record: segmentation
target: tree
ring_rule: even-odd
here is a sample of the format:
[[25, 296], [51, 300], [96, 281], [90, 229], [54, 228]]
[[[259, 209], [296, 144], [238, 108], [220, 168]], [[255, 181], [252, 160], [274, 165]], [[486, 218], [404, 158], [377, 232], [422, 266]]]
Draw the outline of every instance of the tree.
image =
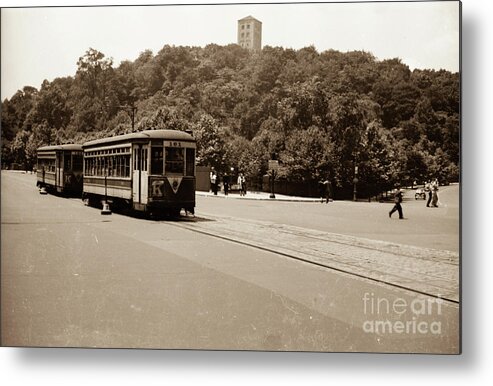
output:
[[414, 181], [421, 183], [427, 180], [429, 175], [428, 165], [426, 153], [414, 147], [406, 152], [406, 163], [405, 167], [406, 173], [405, 182], [412, 185]]
[[80, 57], [77, 63], [78, 68], [76, 74], [75, 83], [72, 89], [72, 101], [75, 112], [73, 121], [79, 130], [86, 132], [88, 130], [100, 130], [105, 131], [107, 122], [111, 117], [117, 113], [119, 104], [117, 94], [114, 88], [114, 72], [112, 66], [113, 62], [111, 58], [106, 58], [104, 54], [90, 47], [84, 56]]
[[460, 158], [460, 116], [456, 113], [451, 114], [446, 117], [445, 121], [441, 127], [441, 137], [443, 141], [441, 147], [447, 155], [452, 163], [458, 167]]
[[32, 169], [32, 168], [36, 162], [37, 154], [37, 149], [42, 146], [49, 145], [53, 145], [55, 138], [55, 131], [49, 127], [48, 127], [46, 123], [43, 123], [34, 127], [32, 132], [29, 136], [26, 144], [25, 145], [25, 151], [27, 167], [28, 169]]
[[134, 63], [135, 78], [137, 84], [136, 86], [138, 91], [137, 94], [142, 98], [146, 98], [152, 96], [162, 88], [164, 81], [164, 76], [162, 72], [162, 68], [153, 54], [151, 50], [146, 50], [142, 52]]
[[6, 99], [2, 102], [1, 113], [1, 135], [2, 143], [9, 142], [14, 138], [16, 134], [19, 129], [19, 125], [17, 122], [18, 118], [16, 114], [16, 110], [14, 104], [10, 101]]
[[354, 51], [352, 52], [348, 52], [342, 59], [342, 68], [338, 73], [334, 83], [334, 88], [340, 93], [356, 92], [359, 94], [368, 94], [373, 88], [375, 82], [378, 77], [378, 73], [375, 64], [375, 57], [370, 53], [362, 51]]
[[203, 115], [200, 119], [194, 126], [193, 132], [197, 142], [197, 165], [212, 166], [218, 171], [222, 171], [226, 165], [224, 137], [222, 132], [214, 119], [208, 115]]
[[283, 177], [291, 181], [302, 182], [318, 181], [322, 178], [327, 178], [327, 175], [333, 170], [334, 162], [333, 145], [329, 142], [327, 137], [323, 131], [317, 127], [313, 126], [305, 130], [293, 131], [286, 140], [285, 150], [281, 152], [279, 159], [280, 159], [283, 169]]
[[142, 89], [139, 87], [136, 75], [135, 67], [133, 63], [129, 61], [123, 61], [115, 71], [115, 76], [114, 85], [116, 94], [118, 98], [119, 106], [133, 106], [139, 99], [142, 95]]
[[303, 83], [297, 83], [293, 85], [286, 90], [286, 96], [277, 103], [277, 110], [278, 116], [287, 131], [298, 130], [303, 130], [313, 125], [322, 126], [327, 125], [328, 98], [317, 77]]
[[72, 115], [72, 111], [68, 105], [68, 93], [67, 86], [63, 80], [56, 79], [52, 82], [44, 81], [39, 92], [32, 110], [31, 124], [37, 124], [45, 121], [48, 126], [58, 129], [65, 127], [69, 124]]
[[27, 123], [26, 118], [27, 118], [35, 103], [38, 92], [36, 88], [30, 86], [26, 86], [21, 90], [17, 91], [10, 100], [4, 100], [2, 104], [1, 120], [2, 124], [2, 140], [12, 140], [18, 131], [25, 129], [30, 130], [31, 128]]
[[10, 166], [14, 160], [14, 155], [12, 154], [11, 147], [11, 142], [7, 143], [3, 141], [2, 140], [1, 151], [1, 164], [4, 169], [6, 166]]
[[19, 164], [24, 165], [25, 170], [28, 170], [29, 162], [27, 151], [27, 145], [30, 139], [31, 133], [26, 130], [22, 130], [18, 132], [13, 140], [10, 148], [13, 161]]
[[106, 108], [100, 99], [94, 99], [88, 96], [84, 96], [77, 101], [74, 107], [74, 114], [72, 118], [72, 123], [74, 124], [78, 131], [85, 133], [92, 131], [104, 131], [104, 123], [106, 120]]
[[329, 108], [327, 116], [329, 124], [327, 129], [330, 138], [336, 149], [336, 162], [337, 166], [334, 177], [339, 185], [351, 184], [354, 176], [354, 168], [358, 152], [360, 151], [361, 138], [366, 128], [365, 115], [359, 103], [357, 94], [343, 94], [341, 95], [333, 95], [329, 101]]
[[195, 81], [194, 77], [190, 76], [193, 72], [188, 71], [199, 64], [194, 58], [193, 51], [190, 47], [178, 47], [165, 45], [156, 56], [155, 60], [155, 64], [159, 67], [160, 75], [163, 80], [161, 84], [161, 89], [165, 89], [165, 91], [177, 90], [178, 91], [191, 84]]
[[255, 67], [255, 71], [252, 79], [257, 93], [264, 93], [268, 92], [274, 88], [277, 79], [282, 70], [284, 64], [283, 57], [283, 48], [266, 46], [262, 50]]
[[138, 130], [158, 129], [179, 130], [186, 130], [188, 126], [186, 122], [177, 115], [176, 112], [165, 107], [163, 107], [158, 110], [150, 117], [145, 117], [139, 122], [138, 126]]
[[77, 63], [78, 68], [76, 74], [77, 77], [81, 78], [90, 96], [94, 98], [104, 99], [106, 93], [106, 89], [108, 78], [108, 74], [112, 69], [113, 60], [110, 58], [105, 58], [104, 54], [90, 47], [84, 56], [80, 57]]
[[250, 177], [254, 176], [257, 177], [258, 171], [259, 168], [254, 166], [255, 158], [253, 146], [252, 142], [238, 135], [230, 135], [225, 142], [224, 146], [225, 152], [225, 163], [226, 167], [232, 167]]
[[263, 176], [272, 157], [280, 159], [284, 165], [278, 173], [294, 180], [310, 179], [331, 171], [334, 186], [349, 191], [358, 165], [362, 193], [367, 185], [384, 190], [396, 183], [437, 175], [450, 179], [458, 179], [460, 153], [459, 74], [441, 70], [411, 70], [399, 59], [378, 61], [371, 53], [361, 51], [343, 52], [328, 50], [320, 53], [312, 46], [296, 50], [279, 47], [266, 47], [260, 52], [253, 53], [234, 44], [223, 46], [211, 44], [204, 48], [165, 46], [155, 55], [149, 50], [143, 51], [135, 61], [123, 61], [115, 70], [111, 59], [91, 47], [79, 60], [75, 76], [45, 81], [38, 92], [34, 87], [26, 87], [2, 102], [2, 162], [27, 159], [26, 146], [33, 148], [39, 143], [83, 142], [89, 139], [130, 132], [134, 118], [134, 130], [158, 128], [183, 130], [193, 128], [199, 140], [197, 155], [200, 163], [217, 167], [238, 167], [252, 179]]
[[399, 143], [395, 145], [395, 139], [384, 129], [379, 121], [374, 121], [369, 123], [361, 139], [358, 157], [358, 162], [359, 170], [358, 177], [360, 186], [364, 186], [369, 196], [376, 195], [381, 191], [390, 189], [396, 183], [401, 183], [402, 176], [401, 171], [405, 158], [402, 157], [402, 150]]

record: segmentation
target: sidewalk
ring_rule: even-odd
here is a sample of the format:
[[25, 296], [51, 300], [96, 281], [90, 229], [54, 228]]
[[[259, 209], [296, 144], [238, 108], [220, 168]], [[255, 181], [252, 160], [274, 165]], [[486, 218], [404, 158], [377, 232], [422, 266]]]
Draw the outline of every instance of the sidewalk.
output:
[[320, 203], [321, 199], [319, 198], [314, 198], [291, 196], [283, 195], [275, 193], [275, 198], [270, 198], [270, 193], [264, 192], [258, 192], [250, 191], [244, 196], [240, 196], [239, 193], [231, 193], [226, 196], [223, 192], [219, 192], [216, 196], [211, 192], [200, 191], [196, 191], [196, 195], [200, 196], [216, 198], [229, 199], [252, 200], [282, 201], [293, 202], [316, 202]]

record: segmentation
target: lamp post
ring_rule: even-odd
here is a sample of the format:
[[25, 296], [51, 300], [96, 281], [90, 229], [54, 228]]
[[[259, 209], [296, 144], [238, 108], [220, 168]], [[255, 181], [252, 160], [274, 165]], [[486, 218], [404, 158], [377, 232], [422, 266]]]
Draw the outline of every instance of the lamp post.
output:
[[120, 105], [119, 108], [124, 109], [127, 113], [131, 119], [132, 131], [133, 132], [134, 131], [135, 121], [135, 114], [137, 110], [137, 107], [135, 106], [133, 100], [131, 105]]
[[271, 192], [269, 196], [269, 198], [273, 199], [277, 198], [275, 196], [274, 186], [275, 176], [275, 171], [273, 170], [271, 170], [270, 181], [271, 179]]
[[112, 213], [108, 203], [107, 194], [107, 180], [108, 170], [106, 166], [105, 171], [104, 181], [105, 187], [105, 196], [103, 204], [103, 208], [101, 212], [102, 215], [111, 215]]
[[359, 181], [357, 177], [358, 173], [358, 167], [356, 164], [354, 167], [354, 174], [353, 185], [354, 183], [353, 192], [353, 201], [357, 201], [357, 185], [358, 181]]
[[271, 192], [269, 198], [273, 199], [277, 198], [275, 196], [275, 191], [274, 187], [275, 181], [275, 171], [278, 169], [279, 165], [279, 161], [275, 160], [269, 160], [269, 164], [268, 162], [270, 173], [270, 188]]

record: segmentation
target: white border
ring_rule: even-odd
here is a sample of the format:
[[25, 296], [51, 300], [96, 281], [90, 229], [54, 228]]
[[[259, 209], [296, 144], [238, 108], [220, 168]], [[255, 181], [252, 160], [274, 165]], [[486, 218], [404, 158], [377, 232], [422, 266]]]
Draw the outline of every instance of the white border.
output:
[[[493, 68], [491, 44], [493, 40], [491, 18], [492, 2], [481, 0], [463, 0], [463, 128], [462, 153], [463, 191], [462, 202], [463, 258], [463, 356], [402, 355], [316, 354], [235, 352], [166, 351], [58, 349], [26, 349], [0, 348], [0, 380], [3, 384], [14, 385], [34, 384], [39, 385], [69, 384], [74, 385], [111, 384], [128, 385], [179, 384], [250, 385], [257, 384], [310, 385], [341, 384], [388, 385], [445, 384], [449, 385], [488, 384], [493, 379], [491, 360], [493, 319], [491, 309], [493, 258], [488, 252], [492, 216], [490, 200], [492, 171], [491, 142], [493, 128], [491, 113], [493, 85], [491, 81]], [[45, 1], [44, 5], [137, 4], [137, 1]], [[35, 1], [0, 0], [0, 6], [41, 5]], [[166, 2], [148, 0], [146, 4], [162, 4]], [[204, 1], [177, 1], [174, 3], [200, 3]]]

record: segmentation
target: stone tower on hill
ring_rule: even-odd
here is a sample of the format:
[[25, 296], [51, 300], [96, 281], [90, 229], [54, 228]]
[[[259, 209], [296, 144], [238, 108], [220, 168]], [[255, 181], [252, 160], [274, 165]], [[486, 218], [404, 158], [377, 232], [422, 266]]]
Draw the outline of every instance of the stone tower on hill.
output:
[[260, 51], [262, 47], [261, 43], [262, 33], [262, 23], [256, 19], [251, 16], [244, 17], [246, 18], [238, 20], [238, 30], [237, 37], [238, 45], [245, 48], [252, 50]]

